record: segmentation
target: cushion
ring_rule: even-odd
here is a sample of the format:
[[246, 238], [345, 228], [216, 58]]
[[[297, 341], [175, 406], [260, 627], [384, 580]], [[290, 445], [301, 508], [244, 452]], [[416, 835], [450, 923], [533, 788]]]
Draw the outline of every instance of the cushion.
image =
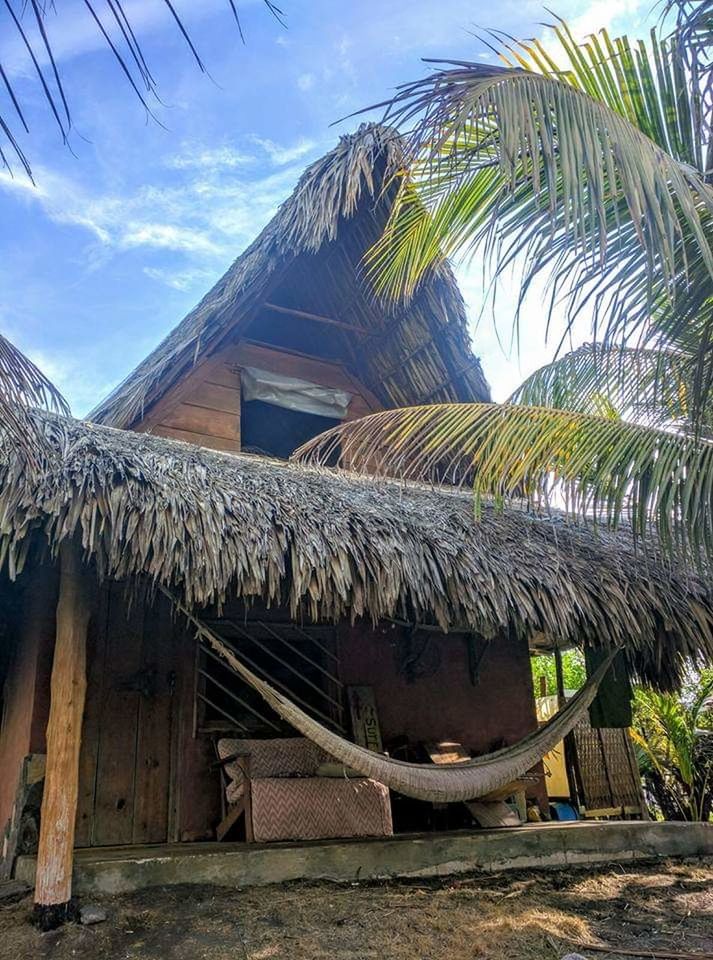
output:
[[[296, 737], [294, 738], [278, 738], [266, 740], [221, 738], [217, 744], [218, 756], [222, 759], [237, 754], [249, 756], [251, 779], [266, 778], [314, 776], [320, 764], [333, 759], [307, 738]], [[226, 789], [226, 798], [229, 804], [236, 804], [244, 793], [244, 779], [242, 770], [238, 762], [234, 761], [224, 765], [225, 772], [230, 781]]]
[[251, 780], [253, 834], [256, 842], [385, 836], [393, 835], [393, 830], [388, 787], [368, 778], [350, 779], [309, 778], [297, 779], [273, 778]]

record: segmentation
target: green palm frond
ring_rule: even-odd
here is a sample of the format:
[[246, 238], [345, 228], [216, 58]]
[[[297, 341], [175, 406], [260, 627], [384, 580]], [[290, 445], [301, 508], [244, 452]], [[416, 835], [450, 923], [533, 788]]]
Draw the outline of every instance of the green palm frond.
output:
[[[682, 351], [608, 347], [588, 343], [537, 370], [526, 379], [509, 398], [509, 402], [534, 406], [558, 408], [597, 415], [609, 415], [613, 411], [620, 417], [653, 426], [667, 426], [685, 430], [691, 415], [691, 403], [693, 364], [691, 357]], [[713, 427], [713, 409], [707, 412], [708, 435]]]
[[506, 404], [443, 404], [386, 411], [340, 425], [303, 445], [292, 457], [303, 462], [322, 465], [337, 464], [348, 469], [426, 482], [474, 483], [477, 513], [480, 497], [529, 498], [535, 502], [554, 503], [571, 514], [615, 527], [624, 519], [639, 537], [655, 532], [659, 542], [668, 553], [713, 557], [713, 443], [648, 427], [571, 411]]
[[551, 283], [550, 321], [555, 300], [566, 303], [566, 332], [583, 312], [591, 314], [595, 338], [610, 346], [675, 347], [683, 335], [696, 334], [697, 367], [691, 376], [691, 415], [701, 414], [705, 392], [713, 387], [713, 190], [709, 182], [709, 138], [703, 93], [692, 80], [691, 53], [681, 33], [664, 36], [654, 31], [648, 45], [602, 31], [579, 46], [560, 20], [552, 30], [561, 52], [556, 61], [543, 43], [496, 40], [507, 67], [441, 61], [433, 75], [401, 88], [386, 110], [390, 121], [414, 126], [408, 140], [408, 170], [399, 172], [400, 193], [383, 236], [368, 256], [368, 267], [377, 292], [389, 298], [411, 297], [423, 276], [441, 256], [480, 254], [491, 267], [495, 282], [514, 265], [523, 269], [518, 311], [535, 278], [544, 274]]
[[29, 462], [36, 463], [43, 453], [44, 435], [37, 427], [30, 413], [32, 408], [42, 408], [69, 415], [69, 407], [60, 393], [47, 377], [20, 351], [8, 340], [0, 334], [0, 432], [8, 433], [17, 447], [25, 456]]
[[689, 46], [679, 30], [663, 37], [655, 27], [650, 31], [648, 48], [643, 40], [632, 41], [625, 35], [613, 38], [605, 28], [577, 43], [566, 21], [557, 17], [550, 32], [558, 43], [565, 61], [564, 65], [556, 64], [540, 40], [502, 44], [501, 57], [510, 67], [531, 70], [553, 78], [561, 78], [617, 112], [673, 157], [690, 165], [701, 172], [705, 170], [703, 155], [704, 127], [700, 107], [700, 92], [691, 81], [687, 60]]
[[678, 40], [683, 71], [688, 74], [695, 122], [699, 123], [701, 130], [701, 139], [704, 145], [702, 167], [709, 182], [713, 182], [713, 41], [713, 1], [705, 0], [670, 0], [664, 6], [662, 20], [664, 25], [672, 12], [676, 12], [676, 25], [672, 35]]
[[[538, 211], [548, 214], [550, 225], [563, 235], [575, 254], [586, 254], [617, 242], [608, 219], [608, 208], [623, 199], [626, 215], [621, 230], [631, 225], [650, 259], [670, 284], [686, 265], [676, 260], [675, 238], [690, 234], [696, 239], [709, 271], [713, 275], [713, 254], [701, 222], [701, 207], [713, 211], [713, 194], [697, 170], [675, 159], [614, 109], [561, 79], [521, 70], [471, 64], [444, 69], [407, 89], [397, 120], [410, 115], [416, 104], [427, 112], [419, 124], [416, 144], [427, 143], [425, 157], [418, 147], [407, 184], [419, 194], [427, 209], [446, 226], [452, 218], [457, 232], [462, 233], [463, 204], [470, 204], [477, 223], [483, 209], [499, 214], [498, 204], [485, 194], [478, 203], [472, 203], [472, 191], [482, 189], [482, 169], [498, 169], [502, 202], [518, 193], [519, 206], [534, 197]], [[412, 293], [422, 276], [423, 263], [407, 277], [406, 293]]]

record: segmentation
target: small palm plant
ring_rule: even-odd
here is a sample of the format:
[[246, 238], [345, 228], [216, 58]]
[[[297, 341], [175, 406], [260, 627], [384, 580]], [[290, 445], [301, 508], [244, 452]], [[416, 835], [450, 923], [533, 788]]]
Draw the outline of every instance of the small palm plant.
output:
[[707, 670], [686, 685], [681, 695], [657, 693], [645, 688], [637, 688], [635, 695], [635, 725], [632, 733], [646, 787], [666, 820], [709, 821], [713, 810], [713, 671]]

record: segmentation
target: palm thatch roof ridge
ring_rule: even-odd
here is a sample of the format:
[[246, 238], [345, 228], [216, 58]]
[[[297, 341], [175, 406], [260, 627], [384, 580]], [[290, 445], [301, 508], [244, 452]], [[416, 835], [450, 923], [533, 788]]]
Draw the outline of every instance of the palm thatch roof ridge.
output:
[[[228, 334], [251, 321], [270, 291], [301, 254], [311, 253], [336, 240], [341, 229], [354, 222], [357, 213], [364, 214], [365, 228], [359, 234], [360, 249], [351, 273], [368, 247], [379, 237], [390, 201], [384, 189], [386, 173], [397, 170], [403, 161], [402, 143], [395, 130], [376, 124], [364, 124], [353, 134], [342, 136], [336, 147], [306, 169], [291, 196], [282, 204], [276, 215], [201, 301], [159, 345], [88, 417], [92, 421], [118, 427], [129, 427], [201, 357], [221, 345]], [[417, 363], [418, 338], [412, 330], [410, 337], [398, 329], [400, 320], [419, 320], [419, 335], [433, 336], [439, 363], [417, 379], [425, 400], [490, 400], [490, 391], [477, 358], [472, 355], [464, 302], [449, 264], [444, 260], [435, 267], [407, 308], [397, 308], [385, 321], [380, 342], [366, 350], [367, 365], [382, 356], [387, 363], [372, 369], [372, 384], [377, 394], [385, 369], [399, 369], [402, 360]], [[383, 397], [389, 406], [420, 402], [415, 382]], [[371, 299], [368, 288], [362, 283], [361, 296]]]
[[174, 590], [187, 605], [200, 607], [237, 596], [290, 606], [293, 615], [325, 620], [400, 617], [416, 622], [435, 622], [445, 629], [466, 627], [488, 637], [510, 625], [528, 635], [539, 631], [558, 644], [624, 645], [640, 675], [665, 689], [680, 681], [686, 658], [713, 659], [713, 593], [695, 573], [636, 552], [628, 538], [537, 518], [515, 509], [485, 509], [481, 521], [474, 520], [472, 497], [466, 493], [373, 479], [243, 455], [223, 454], [180, 442], [44, 414], [43, 429], [57, 456], [42, 478], [32, 477], [10, 444], [0, 448], [0, 563], [13, 577], [22, 569], [31, 543], [45, 539], [55, 549], [64, 538], [77, 535], [103, 578], [145, 578]]

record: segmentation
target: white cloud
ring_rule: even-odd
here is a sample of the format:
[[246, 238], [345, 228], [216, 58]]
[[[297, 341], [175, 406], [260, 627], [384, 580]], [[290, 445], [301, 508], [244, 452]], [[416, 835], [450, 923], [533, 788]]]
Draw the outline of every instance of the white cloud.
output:
[[50, 221], [87, 231], [92, 241], [85, 250], [83, 268], [88, 272], [105, 263], [115, 252], [140, 249], [160, 251], [191, 259], [191, 270], [186, 272], [184, 260], [167, 270], [148, 261], [144, 270], [148, 276], [175, 289], [188, 289], [197, 282], [202, 270], [211, 279], [256, 236], [293, 188], [303, 168], [303, 155], [313, 149], [312, 141], [302, 140], [291, 146], [284, 147], [267, 140], [259, 142], [260, 150], [268, 156], [273, 169], [265, 175], [260, 164], [260, 153], [256, 154], [256, 171], [243, 170], [240, 164], [227, 170], [218, 166], [192, 168], [187, 165], [177, 167], [178, 178], [168, 186], [143, 185], [124, 195], [115, 192], [95, 193], [87, 184], [59, 174], [48, 168], [36, 167], [37, 187], [22, 179], [0, 172], [0, 190], [10, 191], [23, 203], [38, 204]]
[[193, 169], [233, 169], [249, 165], [255, 161], [254, 156], [246, 153], [242, 153], [229, 146], [225, 146], [212, 149], [202, 149], [194, 145], [187, 144], [183, 146], [181, 153], [168, 159], [165, 164], [170, 168], [178, 170]]
[[314, 87], [315, 81], [314, 73], [301, 73], [297, 79], [297, 86], [301, 91], [306, 92], [310, 90]]
[[195, 289], [202, 290], [216, 281], [216, 272], [200, 269], [179, 271], [175, 272], [170, 270], [151, 267], [143, 267], [143, 273], [155, 281], [179, 291], [187, 291]]
[[145, 246], [184, 252], [205, 254], [218, 253], [220, 249], [220, 245], [212, 241], [205, 231], [198, 230], [167, 223], [137, 222], [127, 224], [122, 232], [120, 242], [122, 246], [127, 247]]
[[652, 5], [649, 0], [618, 0], [617, 4], [609, 0], [593, 0], [583, 12], [571, 18], [569, 22], [573, 33], [576, 38], [583, 38], [603, 28], [610, 29], [621, 26], [624, 20], [629, 24], [639, 13], [650, 12]]
[[[253, 147], [252, 153], [228, 144], [219, 147], [209, 148], [196, 143], [184, 143], [179, 153], [167, 159], [164, 165], [175, 170], [201, 170], [208, 176], [213, 172], [224, 170], [241, 170], [260, 166], [264, 161], [264, 154], [273, 166], [284, 166], [300, 159], [314, 150], [317, 145], [316, 141], [302, 137], [293, 143], [285, 145], [277, 143], [273, 140], [255, 135], [248, 135], [242, 138]], [[314, 75], [305, 73], [301, 79], [308, 77], [304, 82], [310, 85], [314, 82]], [[254, 151], [254, 147], [259, 147], [259, 152]]]
[[317, 144], [314, 140], [301, 138], [294, 144], [287, 146], [282, 146], [269, 139], [252, 136], [251, 141], [263, 149], [272, 163], [277, 166], [282, 166], [300, 159], [314, 150]]

